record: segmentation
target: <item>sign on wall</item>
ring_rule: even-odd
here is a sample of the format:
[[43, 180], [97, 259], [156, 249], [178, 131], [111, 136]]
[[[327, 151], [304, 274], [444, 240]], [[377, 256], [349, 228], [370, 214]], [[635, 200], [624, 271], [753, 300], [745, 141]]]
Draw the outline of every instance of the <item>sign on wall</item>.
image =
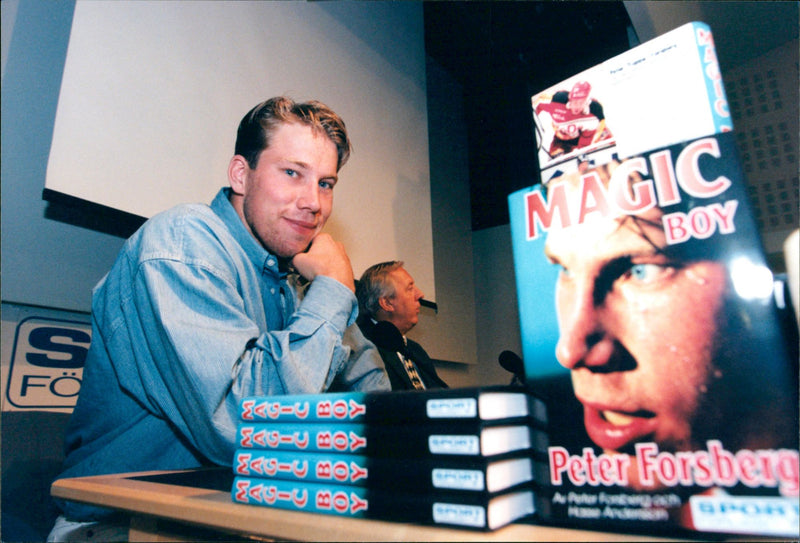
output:
[[76, 403], [81, 384], [84, 364], [91, 341], [91, 326], [88, 314], [3, 303], [2, 308], [2, 411], [30, 410], [71, 411]]

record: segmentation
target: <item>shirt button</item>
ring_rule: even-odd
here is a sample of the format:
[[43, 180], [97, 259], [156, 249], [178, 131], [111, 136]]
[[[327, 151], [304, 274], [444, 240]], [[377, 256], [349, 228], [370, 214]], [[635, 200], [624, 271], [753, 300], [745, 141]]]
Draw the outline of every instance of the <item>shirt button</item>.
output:
[[274, 287], [272, 288], [270, 288], [270, 292], [271, 294], [275, 294], [276, 290]]
[[267, 260], [267, 265], [271, 267], [275, 265], [275, 260], [271, 258]]

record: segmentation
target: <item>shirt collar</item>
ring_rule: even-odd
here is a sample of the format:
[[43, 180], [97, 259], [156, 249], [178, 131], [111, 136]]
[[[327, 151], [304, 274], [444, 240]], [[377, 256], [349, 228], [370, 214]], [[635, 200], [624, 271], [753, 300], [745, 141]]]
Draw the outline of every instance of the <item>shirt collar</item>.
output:
[[[407, 345], [407, 339], [405, 335], [401, 334], [401, 336], [403, 340], [404, 345], [408, 346]], [[370, 318], [370, 319], [373, 325], [376, 325], [378, 322], [375, 318], [371, 317]]]
[[230, 202], [229, 197], [231, 193], [230, 187], [222, 187], [210, 205], [212, 209], [226, 225], [233, 236], [243, 249], [255, 267], [262, 270], [262, 274], [268, 274], [278, 278], [286, 277], [287, 273], [279, 269], [278, 258], [265, 249], [255, 238], [246, 227]]

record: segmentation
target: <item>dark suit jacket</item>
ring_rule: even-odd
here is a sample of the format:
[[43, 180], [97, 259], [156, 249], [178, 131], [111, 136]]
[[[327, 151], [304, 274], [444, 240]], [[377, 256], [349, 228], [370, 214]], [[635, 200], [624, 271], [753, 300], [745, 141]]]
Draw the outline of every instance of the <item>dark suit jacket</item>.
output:
[[437, 376], [434, 364], [420, 344], [410, 339], [403, 345], [402, 336], [397, 328], [387, 322], [381, 323], [381, 328], [376, 334], [376, 325], [368, 318], [359, 317], [358, 324], [365, 337], [375, 344], [384, 362], [393, 390], [405, 390], [414, 388], [402, 362], [398, 356], [398, 351], [414, 361], [418, 373], [426, 388], [430, 389], [441, 388], [448, 388], [447, 384]]

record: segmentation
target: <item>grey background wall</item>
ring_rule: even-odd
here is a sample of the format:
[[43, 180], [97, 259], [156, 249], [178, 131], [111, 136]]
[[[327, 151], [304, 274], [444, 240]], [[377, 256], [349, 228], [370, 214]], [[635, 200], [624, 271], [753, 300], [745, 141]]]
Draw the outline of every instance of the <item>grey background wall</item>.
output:
[[[120, 238], [51, 219], [41, 195], [72, 12], [72, 2], [46, 2], [2, 0], [3, 77], [2, 82], [2, 226], [2, 301], [82, 311], [88, 310], [91, 288], [110, 266], [123, 242]], [[497, 365], [498, 354], [504, 350], [520, 351], [514, 277], [508, 225], [471, 232], [466, 136], [463, 127], [459, 85], [430, 59], [427, 65], [430, 182], [437, 311], [423, 310], [420, 324], [411, 334], [437, 357], [464, 363], [442, 363], [441, 375], [454, 386], [508, 382], [510, 375]], [[718, 4], [729, 4], [728, 11], [735, 11], [737, 2], [674, 2], [666, 12], [658, 2], [626, 2], [641, 41], [693, 19], [704, 20], [713, 26], [720, 16]], [[796, 40], [782, 57], [796, 90], [797, 51]], [[746, 70], [729, 58], [719, 58], [723, 69]], [[797, 123], [797, 99], [785, 117]], [[757, 66], [765, 54], [744, 60]], [[751, 35], [764, 35], [764, 29], [752, 29]], [[734, 33], [736, 29], [725, 24], [725, 32]]]
[[124, 240], [48, 219], [46, 205], [41, 198], [54, 119], [73, 10], [73, 2], [3, 2], [2, 6], [2, 30], [4, 50], [2, 88], [2, 145], [1, 184], [2, 211], [0, 215], [2, 242], [2, 300], [73, 310], [88, 310], [90, 289], [114, 259]]

